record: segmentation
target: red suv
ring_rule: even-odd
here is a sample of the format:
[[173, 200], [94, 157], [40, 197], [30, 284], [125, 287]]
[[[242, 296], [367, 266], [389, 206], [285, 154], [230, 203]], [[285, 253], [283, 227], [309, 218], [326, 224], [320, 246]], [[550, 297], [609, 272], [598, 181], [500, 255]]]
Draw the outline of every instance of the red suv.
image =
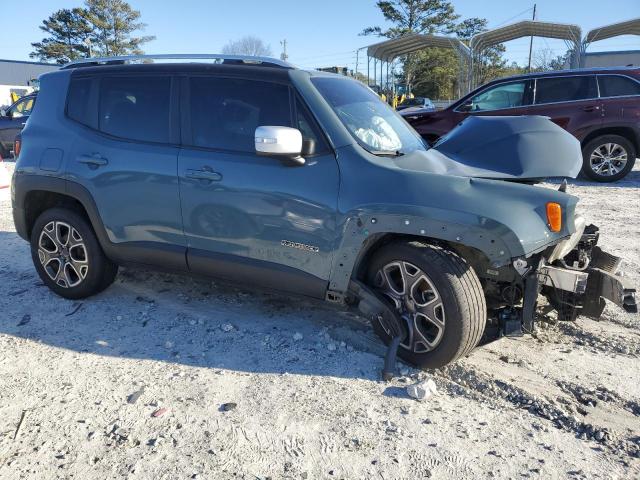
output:
[[623, 178], [633, 167], [637, 154], [640, 150], [640, 68], [583, 69], [531, 74], [504, 78], [485, 84], [443, 110], [435, 112], [416, 113], [408, 112], [403, 114], [405, 118], [426, 140], [433, 142], [445, 134], [469, 115], [539, 115], [546, 116], [575, 136], [582, 144], [584, 174], [595, 181], [610, 182]]

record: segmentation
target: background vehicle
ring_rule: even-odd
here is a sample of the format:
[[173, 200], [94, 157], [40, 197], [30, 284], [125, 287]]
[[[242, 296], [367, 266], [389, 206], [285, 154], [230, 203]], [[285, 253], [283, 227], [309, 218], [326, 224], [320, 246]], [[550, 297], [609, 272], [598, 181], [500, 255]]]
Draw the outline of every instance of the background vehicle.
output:
[[428, 98], [424, 97], [416, 97], [412, 98], [409, 98], [397, 106], [396, 111], [410, 111], [416, 113], [420, 112], [434, 111], [436, 110], [435, 106], [432, 101]]
[[445, 134], [470, 115], [545, 115], [575, 136], [581, 143], [583, 155], [583, 173], [592, 179], [603, 182], [614, 181], [624, 177], [632, 169], [640, 148], [640, 68], [573, 70], [539, 73], [499, 79], [480, 87], [443, 110], [431, 113], [402, 112], [408, 122], [428, 141], [433, 142]]
[[[400, 347], [401, 355], [422, 367], [439, 367], [469, 353], [479, 342], [487, 325], [506, 334], [531, 330], [537, 297], [541, 291], [568, 320], [583, 312], [596, 317], [603, 313], [604, 297], [627, 309], [636, 308], [632, 293], [615, 274], [615, 261], [605, 270], [590, 270], [598, 261], [596, 229], [575, 215], [576, 198], [564, 192], [504, 181], [539, 177], [543, 173], [577, 175], [581, 164], [578, 142], [559, 127], [540, 117], [474, 119], [455, 131], [435, 149], [427, 150], [421, 138], [365, 85], [343, 76], [298, 70], [276, 59], [210, 56], [223, 64], [189, 63], [111, 65], [141, 58], [90, 60], [41, 76], [40, 99], [22, 135], [22, 144], [13, 179], [13, 212], [17, 233], [30, 242], [34, 266], [45, 284], [65, 298], [82, 298], [102, 291], [115, 279], [119, 263], [139, 263], [233, 280], [248, 287], [263, 287], [326, 300], [367, 314], [381, 338]], [[459, 143], [478, 148], [477, 158], [460, 153]], [[542, 135], [546, 141], [519, 146], [533, 134]], [[492, 152], [481, 147], [492, 135], [498, 145]], [[482, 131], [481, 142], [466, 138]], [[575, 256], [569, 266], [560, 263]]]
[[21, 98], [10, 106], [9, 108], [0, 112], [0, 153], [6, 158], [10, 156], [16, 135], [22, 130], [36, 102], [37, 94], [30, 94]]

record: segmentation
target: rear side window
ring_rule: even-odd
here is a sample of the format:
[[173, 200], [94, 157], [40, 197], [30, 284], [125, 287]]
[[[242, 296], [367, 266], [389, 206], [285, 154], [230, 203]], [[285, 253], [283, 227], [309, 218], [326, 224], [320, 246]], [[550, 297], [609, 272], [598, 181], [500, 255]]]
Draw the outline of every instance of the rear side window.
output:
[[72, 119], [85, 125], [91, 126], [94, 122], [92, 122], [90, 108], [90, 96], [92, 83], [92, 79], [88, 78], [71, 79], [69, 90], [67, 104], [67, 115]]
[[190, 81], [190, 119], [192, 136], [191, 144], [195, 146], [245, 152], [255, 152], [255, 129], [259, 126], [292, 126], [292, 112], [290, 101], [289, 89], [286, 85], [238, 79], [208, 77], [192, 77]]
[[544, 78], [537, 79], [536, 84], [535, 103], [540, 104], [581, 100], [597, 98], [597, 88], [594, 76], [568, 76], [570, 77]]
[[610, 75], [598, 75], [598, 82], [600, 90], [600, 96], [603, 97], [631, 96], [636, 95], [640, 95], [640, 83], [624, 76]]
[[163, 143], [170, 143], [170, 109], [171, 81], [170, 77], [142, 77], [105, 77], [101, 81], [99, 104], [99, 130], [110, 135], [133, 140]]

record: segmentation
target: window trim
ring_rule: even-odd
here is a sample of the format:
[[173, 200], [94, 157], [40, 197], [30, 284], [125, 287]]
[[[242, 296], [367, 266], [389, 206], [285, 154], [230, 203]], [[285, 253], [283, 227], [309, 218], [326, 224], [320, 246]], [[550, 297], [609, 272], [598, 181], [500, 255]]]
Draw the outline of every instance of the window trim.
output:
[[[124, 141], [129, 143], [144, 144], [159, 146], [180, 147], [179, 101], [176, 97], [178, 93], [178, 80], [175, 74], [171, 73], [132, 73], [125, 72], [105, 75], [100, 74], [80, 75], [71, 75], [65, 101], [64, 116], [68, 120], [110, 140]], [[102, 82], [104, 78], [125, 77], [167, 77], [170, 79], [169, 134], [169, 142], [159, 142], [135, 139], [113, 135], [100, 130], [99, 119], [100, 96], [102, 89]], [[77, 120], [69, 116], [68, 109], [71, 81], [75, 79], [89, 79], [93, 81], [89, 101], [91, 105], [92, 114], [94, 125], [88, 125]]]
[[[523, 78], [521, 79], [506, 79], [502, 81], [489, 85], [482, 89], [472, 95], [469, 95], [464, 98], [459, 105], [458, 105], [452, 110], [457, 113], [475, 113], [475, 112], [461, 111], [459, 109], [466, 101], [472, 99], [477, 96], [495, 87], [501, 86], [506, 84], [515, 83], [525, 82], [525, 83], [534, 81], [534, 78]], [[489, 112], [501, 110], [508, 110], [515, 109], [531, 107], [533, 103], [532, 104], [513, 107], [509, 107], [489, 110], [480, 110], [476, 112]], [[535, 82], [534, 85], [533, 90], [532, 102], [535, 100]]]
[[612, 76], [616, 76], [626, 78], [640, 85], [640, 80], [637, 79], [628, 75], [617, 73], [602, 73], [598, 74], [595, 74], [596, 78], [596, 82], [598, 86], [598, 94], [600, 99], [612, 99], [627, 98], [631, 98], [640, 97], [640, 93], [632, 95], [608, 96], [604, 97], [600, 95], [600, 86], [599, 81], [600, 83], [599, 77]]

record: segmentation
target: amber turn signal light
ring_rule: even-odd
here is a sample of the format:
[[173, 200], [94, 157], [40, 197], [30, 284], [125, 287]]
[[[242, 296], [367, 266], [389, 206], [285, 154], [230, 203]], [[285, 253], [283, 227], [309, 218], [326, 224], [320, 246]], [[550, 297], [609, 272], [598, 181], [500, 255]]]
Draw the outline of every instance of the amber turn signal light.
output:
[[560, 232], [562, 225], [562, 209], [559, 203], [552, 202], [548, 202], [546, 205], [546, 212], [548, 225], [550, 230], [554, 232]]
[[14, 143], [14, 157], [17, 158], [20, 152], [21, 146], [21, 141], [22, 140], [16, 139]]

